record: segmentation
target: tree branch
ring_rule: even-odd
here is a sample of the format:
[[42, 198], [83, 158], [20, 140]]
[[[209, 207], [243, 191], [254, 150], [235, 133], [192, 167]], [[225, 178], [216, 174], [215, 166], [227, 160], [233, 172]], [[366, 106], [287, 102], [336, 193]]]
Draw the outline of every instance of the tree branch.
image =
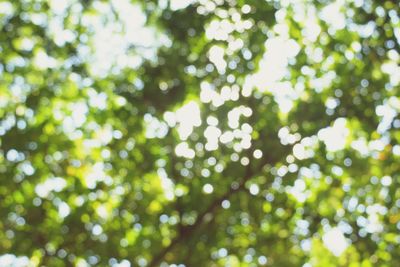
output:
[[[195, 231], [202, 223], [204, 219], [207, 214], [214, 213], [217, 208], [221, 206], [221, 204], [225, 199], [229, 199], [233, 194], [245, 188], [245, 183], [253, 177], [255, 172], [251, 171], [251, 164], [248, 164], [245, 172], [244, 176], [237, 187], [230, 187], [225, 193], [214, 200], [197, 218], [194, 224], [183, 228], [181, 230], [175, 238], [171, 242], [171, 243], [155, 256], [149, 264], [148, 267], [154, 267], [158, 265], [164, 258], [166, 254], [172, 250], [176, 245], [186, 238], [190, 237]], [[264, 160], [257, 169], [259, 169], [266, 165], [265, 164], [269, 162], [269, 160]], [[248, 153], [251, 154], [251, 149]]]

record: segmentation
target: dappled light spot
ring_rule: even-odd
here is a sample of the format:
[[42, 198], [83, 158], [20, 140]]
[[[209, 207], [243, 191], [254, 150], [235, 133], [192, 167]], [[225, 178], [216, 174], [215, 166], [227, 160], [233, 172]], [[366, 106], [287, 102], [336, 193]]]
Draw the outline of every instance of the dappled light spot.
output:
[[309, 158], [312, 158], [315, 154], [314, 150], [317, 146], [317, 139], [316, 135], [311, 137], [306, 137], [302, 139], [300, 143], [298, 143], [293, 146], [293, 154], [297, 159], [301, 160]]
[[335, 31], [343, 29], [346, 25], [345, 16], [342, 9], [343, 7], [344, 1], [342, 0], [338, 0], [324, 7], [321, 11], [319, 15], [319, 17], [327, 23], [328, 23], [330, 32], [334, 33]]
[[261, 150], [257, 149], [256, 149], [253, 153], [254, 158], [258, 159], [262, 158], [263, 154]]
[[54, 68], [56, 67], [58, 63], [56, 59], [48, 55], [45, 51], [41, 50], [35, 53], [34, 64], [38, 69], [42, 69], [42, 70], [50, 68]]
[[57, 192], [61, 192], [67, 185], [67, 184], [66, 180], [60, 177], [53, 177], [55, 178], [50, 178], [39, 184], [35, 187], [35, 191], [38, 196], [42, 198], [45, 198], [49, 196], [49, 195], [52, 191]]
[[231, 205], [231, 204], [229, 200], [223, 200], [221, 204], [221, 206], [225, 209], [229, 209]]
[[302, 203], [306, 201], [310, 194], [310, 191], [306, 190], [307, 188], [306, 184], [303, 179], [297, 179], [294, 184], [293, 186], [289, 186], [287, 189], [288, 193], [290, 193], [298, 202]]
[[175, 151], [176, 155], [188, 158], [194, 158], [195, 154], [195, 151], [193, 149], [189, 148], [188, 144], [186, 142], [182, 142], [176, 146]]
[[[106, 23], [100, 19], [100, 16], [95, 16], [85, 15], [82, 20], [83, 24], [92, 29], [94, 34], [91, 41], [93, 52], [91, 53], [86, 49], [82, 47], [79, 54], [82, 59], [91, 62], [90, 70], [94, 75], [104, 77], [113, 67], [118, 66], [112, 70], [119, 70], [124, 67], [138, 68], [144, 59], [155, 59], [157, 47], [170, 43], [167, 37], [156, 32], [153, 28], [145, 26], [146, 16], [138, 5], [133, 4], [128, 1], [113, 1], [108, 5], [98, 2], [94, 4], [95, 9], [103, 16], [108, 18]], [[138, 47], [139, 54], [133, 53], [127, 53], [130, 46]], [[114, 16], [112, 8], [118, 12], [119, 16], [117, 20]]]
[[4, 255], [0, 255], [0, 265], [2, 266], [6, 266], [21, 267], [30, 265], [31, 263], [28, 257], [24, 256], [18, 256], [11, 254], [2, 254]]
[[58, 213], [60, 217], [61, 219], [62, 217], [62, 219], [66, 217], [70, 214], [71, 210], [68, 204], [64, 202], [60, 202], [58, 205]]
[[249, 188], [249, 190], [250, 194], [255, 195], [257, 195], [258, 194], [260, 190], [258, 185], [256, 184], [251, 184]]
[[183, 9], [187, 7], [189, 5], [197, 1], [195, 0], [184, 0], [186, 1], [178, 0], [171, 0], [169, 4], [170, 4], [170, 9], [175, 11], [176, 10]]
[[349, 245], [342, 232], [340, 229], [335, 227], [336, 228], [329, 229], [323, 236], [323, 240], [324, 244], [335, 256], [339, 256], [346, 250]]
[[212, 185], [207, 183], [207, 185], [206, 183], [203, 187], [203, 192], [206, 194], [211, 194], [214, 190], [213, 186]]
[[293, 104], [292, 102], [300, 97], [302, 90], [298, 91], [292, 87], [289, 83], [280, 81], [285, 77], [290, 59], [294, 58], [300, 51], [300, 46], [292, 39], [288, 39], [284, 37], [276, 37], [267, 39], [265, 46], [266, 51], [259, 65], [259, 70], [256, 74], [249, 76], [246, 80], [245, 88], [250, 88], [254, 86], [263, 92], [267, 91], [272, 93], [279, 105], [282, 112], [289, 112]]
[[103, 227], [102, 229], [101, 225], [97, 224], [93, 226], [92, 229], [92, 234], [96, 236], [97, 236], [103, 233]]
[[174, 192], [175, 188], [175, 186], [173, 182], [168, 176], [164, 168], [159, 168], [157, 172], [158, 175], [161, 181], [161, 185], [164, 192], [164, 194], [167, 200], [171, 200], [174, 199], [175, 195], [181, 196], [184, 193], [179, 190], [178, 192]]
[[322, 129], [318, 132], [318, 138], [325, 143], [327, 150], [330, 151], [334, 152], [340, 150], [344, 148], [346, 144], [346, 139], [349, 134], [349, 131], [346, 126], [346, 119], [344, 118], [338, 118], [333, 124], [333, 126]]
[[209, 57], [210, 61], [214, 64], [220, 74], [224, 74], [227, 66], [226, 60], [225, 62], [224, 58], [224, 52], [225, 54], [224, 48], [223, 48], [219, 46], [215, 45], [211, 47], [209, 51]]
[[194, 127], [196, 127], [200, 126], [202, 122], [201, 119], [200, 114], [200, 110], [198, 104], [192, 101], [183, 106], [175, 112], [175, 121], [179, 123], [178, 127], [177, 129], [180, 136], [181, 140], [186, 140], [193, 131]]
[[161, 122], [156, 118], [152, 116], [149, 114], [145, 114], [144, 119], [144, 120], [147, 124], [146, 133], [146, 137], [149, 138], [162, 138], [166, 136], [168, 132], [168, 128], [166, 123], [162, 122]]

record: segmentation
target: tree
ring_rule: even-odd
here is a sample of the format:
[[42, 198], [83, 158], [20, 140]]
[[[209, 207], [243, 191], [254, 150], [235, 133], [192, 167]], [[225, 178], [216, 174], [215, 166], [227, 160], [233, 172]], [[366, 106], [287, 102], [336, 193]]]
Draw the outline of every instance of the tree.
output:
[[70, 1], [26, 1], [0, 2], [0, 119], [0, 265], [65, 266], [370, 266], [395, 266], [400, 264], [399, 243], [400, 103], [399, 93], [400, 75], [400, 33], [399, 4], [395, 1], [304, 1], [214, 0]]

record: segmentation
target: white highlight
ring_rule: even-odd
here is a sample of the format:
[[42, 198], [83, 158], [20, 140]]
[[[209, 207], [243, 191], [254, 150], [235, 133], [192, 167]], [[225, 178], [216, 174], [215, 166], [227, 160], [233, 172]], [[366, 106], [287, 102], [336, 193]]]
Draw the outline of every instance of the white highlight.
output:
[[179, 123], [179, 125], [177, 129], [181, 140], [186, 140], [190, 135], [193, 131], [193, 128], [201, 125], [200, 109], [197, 103], [193, 101], [191, 101], [176, 111], [175, 116], [175, 121]]
[[349, 131], [346, 126], [346, 122], [347, 122], [345, 118], [339, 118], [337, 119], [336, 119], [332, 127], [327, 127], [323, 129], [321, 129], [318, 133], [318, 138], [325, 143], [327, 150], [333, 152], [341, 150], [345, 147], [346, 143], [346, 139], [349, 134]]
[[31, 264], [28, 257], [24, 256], [19, 256], [19, 257], [12, 254], [2, 254], [4, 255], [0, 255], [0, 266], [8, 267], [6, 266], [13, 267], [22, 267], [31, 266]]
[[331, 251], [334, 255], [338, 257], [339, 256], [346, 250], [349, 245], [340, 229], [335, 227], [326, 232], [323, 236], [323, 242], [327, 249]]
[[265, 44], [266, 51], [259, 65], [259, 70], [256, 74], [247, 77], [244, 85], [243, 92], [244, 94], [248, 95], [253, 87], [258, 88], [261, 92], [267, 91], [271, 92], [274, 96], [279, 105], [280, 109], [283, 113], [289, 112], [293, 105], [293, 100], [298, 99], [303, 91], [303, 88], [294, 89], [290, 83], [281, 81], [285, 76], [287, 72], [287, 68], [290, 59], [294, 58], [300, 52], [300, 46], [292, 39], [281, 37], [269, 38]]
[[48, 179], [44, 182], [39, 184], [35, 187], [35, 191], [38, 196], [42, 198], [46, 198], [52, 191], [59, 192], [61, 192], [67, 185], [66, 180], [60, 177], [53, 177], [55, 178], [50, 178]]

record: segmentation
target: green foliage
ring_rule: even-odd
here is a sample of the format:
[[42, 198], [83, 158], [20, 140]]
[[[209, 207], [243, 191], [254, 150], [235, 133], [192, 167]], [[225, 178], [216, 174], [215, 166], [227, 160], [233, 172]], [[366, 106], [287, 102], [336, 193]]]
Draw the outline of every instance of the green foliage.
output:
[[0, 266], [18, 257], [21, 266], [350, 266], [400, 266], [400, 189], [400, 117], [400, 22], [398, 1], [338, 1], [182, 0], [136, 1], [121, 0], [107, 1], [23, 1], [0, 1]]

